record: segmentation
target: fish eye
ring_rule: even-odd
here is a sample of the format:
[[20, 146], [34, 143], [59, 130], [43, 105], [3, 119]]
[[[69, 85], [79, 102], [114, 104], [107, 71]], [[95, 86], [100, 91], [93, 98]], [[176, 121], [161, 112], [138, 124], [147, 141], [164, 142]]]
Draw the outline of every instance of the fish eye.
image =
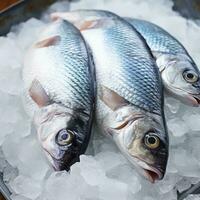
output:
[[74, 135], [73, 131], [65, 129], [63, 129], [59, 131], [56, 137], [56, 140], [57, 144], [58, 144], [62, 146], [69, 145], [71, 145], [72, 141], [73, 141]]
[[157, 136], [153, 133], [147, 133], [145, 136], [144, 141], [145, 145], [149, 148], [151, 149], [155, 149], [159, 147], [160, 143], [160, 140], [158, 136]]
[[189, 83], [194, 83], [198, 80], [198, 76], [195, 72], [191, 70], [188, 70], [184, 72], [183, 75], [184, 79]]

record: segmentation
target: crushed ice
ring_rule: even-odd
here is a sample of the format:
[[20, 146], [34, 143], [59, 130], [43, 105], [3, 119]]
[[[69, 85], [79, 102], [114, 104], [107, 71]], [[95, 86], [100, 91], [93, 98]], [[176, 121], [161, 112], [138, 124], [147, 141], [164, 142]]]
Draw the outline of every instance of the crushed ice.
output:
[[[23, 57], [27, 49], [37, 36], [48, 21], [48, 13], [55, 11], [62, 11], [70, 9], [88, 8], [105, 9], [113, 11], [123, 16], [136, 17], [149, 20], [159, 25], [167, 30], [181, 41], [185, 46], [200, 67], [200, 46], [198, 44], [200, 40], [200, 28], [194, 22], [188, 21], [172, 11], [172, 2], [164, 0], [84, 0], [72, 3], [64, 2], [58, 2], [51, 6], [47, 12], [43, 15], [42, 20], [34, 19], [30, 19], [26, 22], [13, 27], [10, 33], [5, 37], [0, 37], [0, 97], [0, 125], [1, 129], [0, 140], [1, 149], [0, 152], [0, 169], [4, 174], [3, 178], [12, 192], [12, 200], [61, 200], [65, 199], [70, 200], [108, 200], [112, 199], [119, 200], [127, 200], [131, 199], [142, 200], [176, 200], [176, 190], [181, 192], [200, 181], [200, 112], [199, 108], [190, 108], [171, 98], [166, 98], [166, 115], [170, 137], [170, 156], [166, 175], [164, 180], [153, 185], [142, 179], [121, 154], [111, 141], [95, 132], [94, 137], [90, 145], [89, 154], [81, 156], [81, 162], [77, 163], [73, 166], [70, 175], [66, 172], [55, 172], [49, 167], [45, 158], [38, 144], [34, 128], [31, 125], [31, 121], [24, 110], [21, 96], [23, 95], [22, 86], [21, 73]], [[198, 195], [188, 196], [188, 199], [200, 199]]]

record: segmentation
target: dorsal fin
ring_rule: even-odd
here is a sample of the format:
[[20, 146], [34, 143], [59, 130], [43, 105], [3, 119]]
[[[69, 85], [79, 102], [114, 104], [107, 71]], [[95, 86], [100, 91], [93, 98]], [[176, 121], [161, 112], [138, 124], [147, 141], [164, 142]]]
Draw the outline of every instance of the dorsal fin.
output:
[[102, 18], [100, 19], [88, 20], [84, 20], [77, 22], [74, 23], [75, 26], [81, 31], [92, 29], [104, 28], [107, 27], [111, 26], [114, 22], [108, 18]]
[[110, 108], [113, 110], [115, 110], [125, 105], [129, 104], [129, 102], [125, 99], [119, 95], [114, 91], [110, 89], [105, 86], [101, 86], [100, 89], [100, 94], [99, 96], [102, 101]]
[[112, 23], [114, 23], [110, 20], [109, 19], [111, 18], [106, 17], [90, 16], [86, 16], [86, 17], [81, 15], [77, 12], [71, 11], [73, 12], [56, 12], [51, 14], [50, 16], [53, 21], [60, 19], [66, 20], [72, 23], [81, 31], [90, 29], [94, 29], [101, 28], [107, 26], [108, 26]]
[[55, 35], [57, 36], [53, 36], [38, 42], [33, 46], [36, 48], [42, 48], [51, 46], [55, 46], [56, 45], [60, 42], [61, 38], [59, 35]]
[[30, 96], [36, 104], [40, 107], [46, 106], [48, 105], [50, 101], [49, 97], [44, 89], [38, 80], [34, 79], [29, 90], [29, 94]]
[[68, 21], [72, 23], [79, 21], [81, 19], [79, 15], [78, 16], [77, 12], [73, 12], [73, 11], [71, 12], [55, 12], [50, 15], [51, 20], [54, 21], [61, 19], [63, 19]]

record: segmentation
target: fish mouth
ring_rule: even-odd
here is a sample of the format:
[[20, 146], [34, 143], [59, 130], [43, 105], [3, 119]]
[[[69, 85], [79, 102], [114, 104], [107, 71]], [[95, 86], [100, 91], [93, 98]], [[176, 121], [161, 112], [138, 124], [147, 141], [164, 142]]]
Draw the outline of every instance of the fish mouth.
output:
[[143, 168], [145, 178], [147, 178], [151, 183], [155, 183], [156, 180], [161, 180], [163, 177], [162, 173], [158, 170], [156, 168], [150, 167], [148, 168], [150, 169], [145, 169]]
[[142, 173], [146, 179], [150, 181], [151, 183], [155, 183], [155, 181], [163, 179], [164, 175], [163, 170], [152, 166], [152, 165], [147, 163], [143, 160], [139, 158], [135, 157], [134, 158], [137, 164], [141, 167], [142, 171]]
[[[200, 94], [198, 93], [193, 93], [189, 92], [186, 90], [181, 89], [176, 87], [172, 87], [168, 85], [167, 87], [169, 92], [176, 96], [180, 101], [188, 105], [195, 106], [193, 107], [198, 107], [200, 104]], [[183, 98], [180, 98], [181, 97]]]
[[200, 95], [198, 94], [199, 95], [194, 94], [190, 94], [189, 92], [188, 98], [191, 104], [196, 107], [200, 106]]
[[200, 96], [193, 96], [193, 97], [196, 101], [199, 106], [200, 104]]

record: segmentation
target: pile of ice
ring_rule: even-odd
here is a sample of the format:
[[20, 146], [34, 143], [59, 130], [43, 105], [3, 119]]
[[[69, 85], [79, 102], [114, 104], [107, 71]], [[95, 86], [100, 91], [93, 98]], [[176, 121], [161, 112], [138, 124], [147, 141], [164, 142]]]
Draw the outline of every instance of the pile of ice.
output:
[[[200, 109], [187, 107], [172, 98], [166, 98], [166, 113], [170, 136], [170, 157], [166, 175], [164, 180], [153, 185], [141, 178], [121, 154], [112, 142], [95, 131], [94, 137], [90, 145], [89, 154], [81, 156], [81, 162], [77, 163], [73, 166], [70, 175], [66, 172], [55, 172], [49, 167], [45, 158], [38, 144], [35, 131], [31, 125], [31, 120], [26, 114], [23, 107], [22, 96], [22, 85], [21, 74], [23, 58], [27, 49], [35, 39], [47, 22], [48, 17], [48, 13], [55, 11], [61, 11], [69, 9], [88, 8], [105, 9], [113, 11], [124, 16], [136, 17], [153, 21], [166, 29], [181, 41], [186, 47], [198, 65], [200, 66], [200, 46], [198, 45], [200, 40], [200, 28], [196, 24], [181, 17], [176, 13], [172, 11], [172, 2], [164, 0], [84, 0], [72, 3], [62, 2], [54, 4], [44, 15], [41, 20], [35, 19], [31, 19], [26, 22], [13, 27], [10, 33], [5, 37], [0, 37], [0, 114], [0, 145], [2, 150], [0, 152], [0, 169], [4, 174], [4, 179], [13, 194], [12, 200], [109, 200], [113, 199], [118, 200], [176, 200], [176, 191], [181, 192], [200, 181]], [[200, 196], [191, 196], [187, 199], [200, 199]]]

